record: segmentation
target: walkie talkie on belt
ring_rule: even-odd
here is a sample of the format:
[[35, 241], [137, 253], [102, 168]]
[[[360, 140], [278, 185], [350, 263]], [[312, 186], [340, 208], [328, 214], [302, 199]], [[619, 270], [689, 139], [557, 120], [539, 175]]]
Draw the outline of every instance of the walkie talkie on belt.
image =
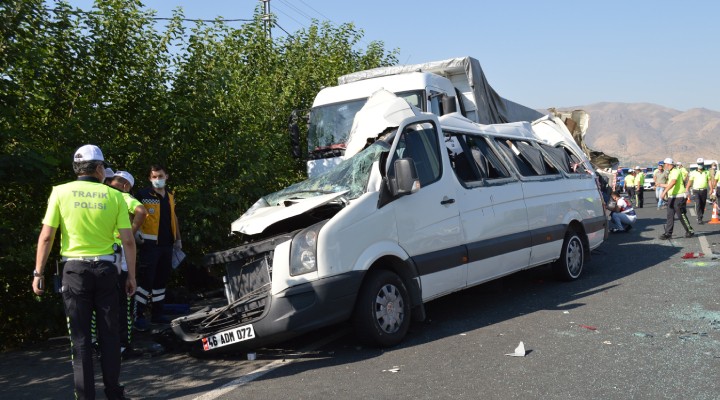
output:
[[117, 269], [118, 273], [119, 274], [120, 274], [122, 270], [121, 266], [123, 254], [122, 253], [122, 248], [119, 244], [115, 243], [114, 242], [112, 247], [115, 259], [114, 263]]
[[53, 276], [54, 285], [54, 289], [55, 293], [61, 293], [62, 281], [62, 277], [60, 273], [60, 270], [59, 263], [56, 259], [56, 272]]

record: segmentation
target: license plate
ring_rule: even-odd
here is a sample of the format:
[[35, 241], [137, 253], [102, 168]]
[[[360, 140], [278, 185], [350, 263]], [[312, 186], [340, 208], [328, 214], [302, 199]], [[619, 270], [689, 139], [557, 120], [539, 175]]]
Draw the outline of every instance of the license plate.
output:
[[214, 335], [203, 338], [202, 341], [204, 351], [208, 351], [217, 348], [255, 338], [254, 328], [252, 324], [246, 325], [221, 332]]

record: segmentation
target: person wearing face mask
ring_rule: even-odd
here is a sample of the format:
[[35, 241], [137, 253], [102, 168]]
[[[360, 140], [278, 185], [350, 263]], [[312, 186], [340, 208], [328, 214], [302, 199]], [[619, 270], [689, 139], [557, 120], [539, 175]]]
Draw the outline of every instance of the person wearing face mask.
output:
[[146, 310], [151, 309], [151, 323], [165, 323], [169, 322], [163, 311], [166, 287], [172, 271], [172, 257], [174, 249], [180, 250], [182, 246], [179, 225], [176, 213], [174, 196], [166, 187], [166, 183], [169, 177], [164, 167], [156, 164], [150, 167], [149, 179], [151, 186], [138, 191], [137, 198], [145, 207], [148, 214], [140, 230], [140, 235], [142, 242], [139, 247], [136, 301], [136, 315], [134, 328], [139, 331], [146, 331], [149, 326], [145, 316]]

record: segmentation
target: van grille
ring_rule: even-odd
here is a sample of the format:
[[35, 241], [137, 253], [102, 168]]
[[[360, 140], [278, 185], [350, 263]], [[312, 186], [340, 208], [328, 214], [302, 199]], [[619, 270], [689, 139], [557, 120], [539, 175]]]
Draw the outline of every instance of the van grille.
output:
[[268, 295], [270, 291], [271, 279], [272, 252], [268, 252], [244, 261], [234, 261], [227, 263], [226, 284], [225, 291], [229, 303], [225, 306], [207, 311], [202, 311], [177, 320], [185, 334], [201, 337], [221, 331], [250, 322], [262, 316], [268, 304]]

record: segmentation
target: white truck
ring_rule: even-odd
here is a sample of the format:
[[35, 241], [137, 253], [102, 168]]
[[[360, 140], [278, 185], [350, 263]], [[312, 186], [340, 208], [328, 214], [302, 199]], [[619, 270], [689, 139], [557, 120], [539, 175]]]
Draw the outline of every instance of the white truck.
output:
[[[341, 162], [355, 154], [346, 147], [355, 134], [353, 128], [356, 114], [364, 106], [371, 95], [382, 89], [395, 94], [421, 110], [440, 116], [457, 111], [470, 120], [482, 124], [493, 124], [535, 120], [542, 117], [542, 113], [500, 97], [489, 84], [478, 61], [471, 56], [419, 64], [382, 67], [341, 76], [338, 80], [338, 85], [322, 89], [315, 98], [309, 115], [307, 141], [308, 153], [307, 170], [310, 177], [316, 176]], [[292, 125], [291, 130], [292, 141], [298, 145], [300, 141], [297, 125]]]
[[566, 281], [579, 278], [592, 249], [597, 248], [607, 236], [607, 218], [591, 164], [559, 119], [548, 116], [537, 121], [487, 125], [475, 123], [456, 112], [437, 116], [383, 90], [372, 97], [358, 116], [365, 132], [380, 131], [354, 154], [327, 172], [262, 198], [230, 226], [245, 238], [245, 245], [207, 255], [205, 264], [226, 266], [226, 305], [172, 320], [173, 331], [199, 351], [216, 352], [259, 347], [325, 326], [351, 319], [359, 340], [378, 346], [394, 346], [405, 337], [411, 320], [425, 319], [424, 304], [435, 298], [531, 267], [552, 264], [557, 275]]

